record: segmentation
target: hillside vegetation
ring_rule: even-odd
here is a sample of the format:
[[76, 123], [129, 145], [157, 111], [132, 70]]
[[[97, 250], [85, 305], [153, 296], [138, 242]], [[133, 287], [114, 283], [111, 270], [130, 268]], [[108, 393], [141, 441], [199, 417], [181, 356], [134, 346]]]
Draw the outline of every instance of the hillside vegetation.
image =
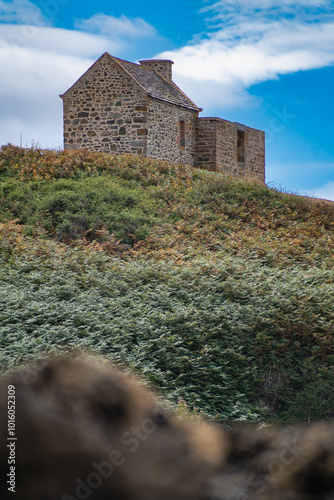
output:
[[0, 332], [0, 360], [3, 372], [32, 361], [46, 352], [77, 346], [95, 351], [140, 372], [171, 401], [185, 400], [190, 408], [197, 407], [207, 415], [228, 422], [247, 420], [260, 421], [291, 422], [334, 418], [333, 332], [334, 328], [334, 205], [285, 194], [256, 183], [232, 179], [219, 174], [131, 156], [112, 156], [84, 151], [61, 152], [20, 148], [8, 145], [0, 149]]

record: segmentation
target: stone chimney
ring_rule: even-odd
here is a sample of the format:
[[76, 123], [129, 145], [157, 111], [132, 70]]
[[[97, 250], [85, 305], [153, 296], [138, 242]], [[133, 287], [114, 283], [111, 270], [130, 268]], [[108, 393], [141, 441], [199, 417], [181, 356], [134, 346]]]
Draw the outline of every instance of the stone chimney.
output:
[[169, 60], [149, 59], [151, 60], [143, 60], [139, 61], [140, 65], [146, 68], [155, 70], [155, 71], [165, 79], [170, 82], [172, 81], [172, 66], [174, 63], [173, 61]]

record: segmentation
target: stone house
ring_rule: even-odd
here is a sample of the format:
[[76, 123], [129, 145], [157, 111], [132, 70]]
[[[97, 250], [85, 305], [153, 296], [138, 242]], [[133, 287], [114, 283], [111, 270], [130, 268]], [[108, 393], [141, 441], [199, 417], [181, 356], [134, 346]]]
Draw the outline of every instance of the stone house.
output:
[[121, 154], [131, 154], [166, 160], [174, 164], [181, 163], [205, 169], [219, 171], [228, 175], [253, 178], [265, 182], [265, 143], [264, 132], [219, 118], [209, 118], [199, 117], [200, 108], [176, 86], [172, 79], [172, 60], [143, 60], [136, 64], [119, 59], [105, 52], [79, 79], [76, 83], [60, 96], [63, 100], [64, 118], [64, 149], [86, 149], [97, 151]]

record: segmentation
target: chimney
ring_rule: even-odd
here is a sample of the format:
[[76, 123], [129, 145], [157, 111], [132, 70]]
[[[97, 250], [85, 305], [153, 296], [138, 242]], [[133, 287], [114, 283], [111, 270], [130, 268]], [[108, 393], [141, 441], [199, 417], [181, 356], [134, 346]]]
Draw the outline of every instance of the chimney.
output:
[[157, 73], [169, 82], [173, 81], [172, 80], [172, 66], [174, 63], [173, 61], [169, 60], [149, 59], [151, 60], [143, 60], [139, 61], [140, 65], [146, 68], [155, 70]]

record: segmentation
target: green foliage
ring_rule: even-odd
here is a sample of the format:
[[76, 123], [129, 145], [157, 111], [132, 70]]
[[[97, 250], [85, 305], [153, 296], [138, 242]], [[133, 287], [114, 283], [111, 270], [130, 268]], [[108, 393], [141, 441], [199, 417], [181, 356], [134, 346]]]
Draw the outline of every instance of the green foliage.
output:
[[11, 180], [0, 185], [0, 198], [2, 199], [3, 219], [10, 217], [15, 219], [31, 228], [37, 223], [43, 227], [50, 235], [55, 235], [59, 240], [68, 241], [80, 238], [85, 238], [89, 240], [100, 239], [105, 233], [100, 230], [105, 229], [117, 239], [126, 244], [131, 244], [146, 237], [150, 226], [152, 226], [154, 219], [149, 198], [142, 190], [126, 187], [105, 176], [75, 181], [71, 179], [57, 180], [49, 183], [32, 181], [20, 185]]
[[[334, 263], [333, 241], [334, 223], [334, 204], [307, 200], [301, 197], [284, 194], [258, 183], [229, 178], [220, 174], [192, 169], [186, 165], [172, 166], [164, 162], [126, 155], [116, 156], [90, 152], [86, 150], [56, 152], [31, 148], [27, 149], [6, 145], [0, 149], [0, 173], [2, 220], [16, 218], [28, 226], [27, 233], [32, 233], [35, 226], [47, 228], [49, 232], [62, 239], [75, 239], [85, 236], [91, 241], [101, 239], [99, 229], [107, 227], [107, 232], [126, 243], [142, 242], [136, 248], [138, 258], [171, 259], [184, 261], [204, 253], [218, 259], [227, 254], [251, 260], [259, 260], [266, 265], [285, 268], [297, 262], [306, 266], [332, 267]], [[114, 193], [117, 185], [119, 190], [124, 190], [121, 202], [107, 200], [104, 206], [89, 208], [90, 196], [94, 201], [94, 191], [101, 193], [104, 181]], [[116, 247], [104, 230], [102, 240], [106, 238], [109, 251]], [[133, 206], [127, 206], [127, 197], [136, 199]], [[107, 213], [108, 204], [113, 215]], [[50, 197], [54, 191], [55, 200]], [[147, 218], [147, 228], [143, 220]], [[56, 195], [58, 187], [61, 192]]]
[[333, 392], [334, 382], [334, 376], [333, 369], [326, 368], [325, 373], [321, 370], [314, 370], [314, 367], [308, 370], [304, 370], [301, 377], [300, 375], [297, 381], [293, 380], [285, 388], [285, 394], [281, 396], [282, 402], [279, 414], [282, 421], [288, 423], [297, 423], [301, 421], [308, 422], [325, 418], [330, 419], [334, 419], [334, 396]]
[[1, 205], [0, 242], [0, 362], [4, 372], [34, 359], [44, 352], [75, 346], [92, 349], [139, 371], [179, 407], [179, 413], [190, 412], [195, 419], [203, 413], [223, 421], [270, 421], [291, 422], [333, 418], [334, 307], [333, 236], [334, 206], [283, 194], [259, 184], [227, 178], [221, 175], [139, 158], [102, 155], [86, 151], [58, 152], [5, 146], [0, 151], [0, 195]]
[[123, 262], [100, 252], [90, 252], [85, 248], [71, 248], [47, 241], [36, 244], [36, 240], [15, 233], [13, 228], [7, 234], [3, 231], [2, 235], [10, 248], [16, 240], [16, 252], [2, 250], [0, 316], [2, 338], [1, 366], [8, 369], [53, 348], [78, 345], [91, 348], [140, 371], [175, 402], [182, 398], [192, 407], [197, 407], [208, 415], [227, 421], [287, 418], [291, 412], [300, 419], [331, 417], [330, 403], [323, 404], [324, 394], [313, 393], [314, 404], [303, 409], [305, 387], [319, 374], [330, 388], [330, 372], [334, 358], [332, 333], [334, 296], [333, 271], [313, 269], [306, 273], [303, 269], [276, 270], [254, 263], [245, 269], [245, 261], [227, 256], [217, 264], [206, 261], [194, 261], [191, 266], [176, 266], [172, 263], [148, 261]]

